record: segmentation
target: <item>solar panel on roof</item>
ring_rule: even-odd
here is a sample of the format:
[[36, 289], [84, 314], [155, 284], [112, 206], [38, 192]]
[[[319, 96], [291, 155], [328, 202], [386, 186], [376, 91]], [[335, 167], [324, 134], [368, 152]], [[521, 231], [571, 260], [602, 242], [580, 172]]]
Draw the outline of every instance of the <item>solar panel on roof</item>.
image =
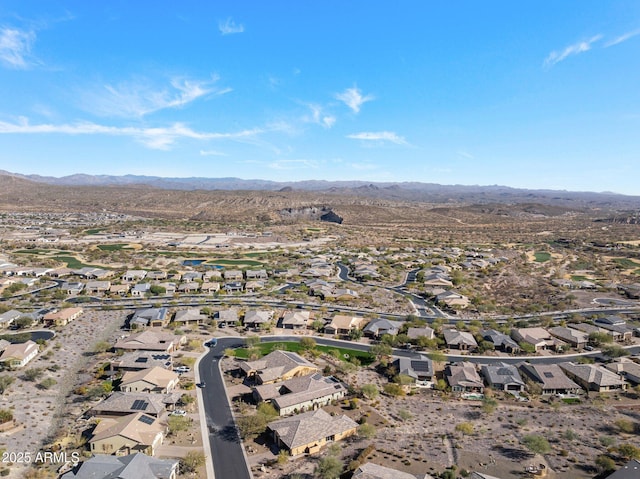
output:
[[148, 359], [147, 357], [138, 357], [135, 362], [138, 363], [146, 363]]
[[412, 367], [414, 371], [422, 371], [426, 372], [430, 370], [429, 365], [428, 363], [421, 361], [412, 361], [411, 363], [411, 367]]
[[153, 417], [143, 415], [138, 419], [139, 421], [149, 425], [153, 424], [154, 420], [155, 421]]
[[551, 372], [548, 371], [543, 373], [546, 378], [553, 378], [554, 376], [552, 372]]
[[131, 408], [133, 410], [146, 410], [149, 404], [147, 401], [143, 400], [135, 400]]

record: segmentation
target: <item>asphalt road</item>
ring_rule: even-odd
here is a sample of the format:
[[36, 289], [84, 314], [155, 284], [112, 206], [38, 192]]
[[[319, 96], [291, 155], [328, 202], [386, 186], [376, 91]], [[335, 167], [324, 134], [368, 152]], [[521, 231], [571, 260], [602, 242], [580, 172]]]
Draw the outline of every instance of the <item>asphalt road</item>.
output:
[[200, 390], [204, 400], [206, 422], [214, 471], [216, 479], [252, 479], [246, 462], [243, 449], [232, 414], [231, 406], [227, 397], [223, 378], [219, 366], [225, 348], [242, 346], [243, 340], [235, 338], [219, 338], [216, 347], [212, 348], [200, 361], [198, 369], [200, 381], [205, 382], [206, 386]]

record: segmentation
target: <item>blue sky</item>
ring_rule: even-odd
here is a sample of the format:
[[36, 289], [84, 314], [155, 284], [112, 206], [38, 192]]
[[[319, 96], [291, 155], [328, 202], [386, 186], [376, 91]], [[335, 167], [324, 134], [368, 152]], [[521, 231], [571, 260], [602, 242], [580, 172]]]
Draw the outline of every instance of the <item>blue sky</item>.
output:
[[278, 180], [326, 179], [330, 180], [411, 181], [618, 192], [640, 196], [640, 1], [409, 1], [398, 2], [344, 1], [122, 1], [2, 0], [0, 12], [0, 169], [27, 174], [62, 176], [75, 173], [258, 178]]

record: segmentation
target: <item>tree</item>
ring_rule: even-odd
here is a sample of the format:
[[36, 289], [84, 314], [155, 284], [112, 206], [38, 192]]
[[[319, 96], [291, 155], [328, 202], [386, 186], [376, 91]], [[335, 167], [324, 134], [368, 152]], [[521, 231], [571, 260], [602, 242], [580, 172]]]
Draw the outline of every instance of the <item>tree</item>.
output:
[[43, 376], [44, 372], [42, 368], [32, 368], [25, 371], [23, 377], [25, 380], [34, 382]]
[[608, 344], [613, 342], [613, 337], [607, 333], [601, 332], [594, 332], [589, 334], [588, 339], [590, 343], [597, 347], [598, 347], [604, 344]]
[[640, 448], [634, 445], [627, 443], [618, 445], [617, 450], [621, 457], [626, 460], [635, 459], [640, 459]]
[[522, 438], [522, 444], [529, 449], [532, 453], [541, 455], [549, 453], [551, 449], [549, 442], [542, 435], [527, 435]]
[[266, 417], [260, 414], [242, 416], [237, 419], [237, 424], [238, 430], [240, 435], [243, 440], [251, 436], [256, 435], [262, 434], [266, 430], [267, 424]]
[[317, 345], [315, 340], [313, 338], [307, 337], [302, 337], [299, 343], [302, 349], [306, 351], [310, 351], [316, 348]]
[[371, 439], [375, 437], [376, 433], [376, 429], [373, 425], [366, 423], [364, 423], [358, 427], [357, 432], [359, 436], [364, 438], [367, 439]]
[[634, 423], [631, 421], [624, 419], [619, 419], [615, 421], [615, 425], [620, 431], [621, 432], [626, 434], [630, 434], [634, 433], [636, 427]]
[[247, 336], [245, 339], [245, 343], [246, 347], [250, 349], [251, 348], [257, 347], [258, 344], [260, 344], [261, 340], [259, 336], [255, 335], [250, 335], [252, 336]]
[[405, 395], [405, 392], [403, 388], [399, 384], [393, 383], [388, 383], [384, 385], [383, 389], [386, 394], [390, 396], [401, 396]]
[[160, 285], [152, 285], [149, 290], [151, 294], [155, 296], [164, 295], [166, 294], [166, 288]]
[[349, 339], [352, 341], [357, 341], [361, 339], [363, 335], [363, 331], [359, 328], [355, 328], [350, 330], [349, 335]]
[[380, 343], [379, 344], [373, 345], [370, 349], [370, 353], [374, 355], [379, 362], [383, 357], [391, 356], [392, 352], [392, 348], [389, 344]]
[[203, 465], [205, 461], [205, 457], [203, 453], [199, 451], [189, 451], [186, 455], [180, 462], [180, 471], [183, 473], [195, 473], [197, 469]]
[[0, 376], [0, 395], [4, 394], [10, 385], [14, 382], [15, 378], [8, 376], [4, 375], [6, 376]]
[[267, 422], [279, 416], [279, 414], [275, 408], [271, 403], [267, 402], [261, 402], [257, 407], [257, 413], [264, 416]]
[[0, 424], [3, 424], [12, 420], [14, 416], [12, 411], [6, 409], [2, 409], [1, 411], [0, 409]]
[[21, 316], [14, 321], [14, 326], [18, 329], [25, 329], [29, 327], [33, 324], [33, 319], [27, 316]]
[[606, 356], [612, 359], [630, 355], [629, 351], [618, 345], [610, 345], [602, 348], [602, 353]]
[[175, 434], [181, 431], [185, 431], [189, 428], [191, 421], [189, 418], [182, 416], [169, 416], [167, 422], [170, 434]]
[[482, 401], [481, 410], [486, 414], [491, 414], [496, 411], [495, 410], [498, 404], [496, 400], [492, 398], [485, 397]]
[[110, 349], [112, 345], [108, 342], [104, 341], [99, 341], [94, 344], [92, 349], [93, 353], [97, 354], [104, 353]]
[[51, 378], [46, 378], [38, 384], [39, 389], [47, 390], [54, 386], [57, 382], [55, 379]]
[[597, 469], [601, 472], [608, 472], [616, 470], [616, 464], [614, 460], [609, 457], [605, 455], [601, 455], [596, 458], [595, 462]]
[[366, 384], [362, 386], [361, 391], [363, 396], [368, 399], [374, 399], [378, 396], [379, 392], [379, 391], [378, 387], [374, 384]]
[[322, 479], [338, 479], [342, 473], [344, 468], [343, 464], [337, 457], [333, 456], [325, 456], [319, 460], [314, 472], [319, 477]]
[[455, 430], [460, 432], [465, 435], [469, 435], [473, 434], [474, 430], [473, 424], [469, 422], [463, 422], [461, 423], [460, 423], [455, 426]]

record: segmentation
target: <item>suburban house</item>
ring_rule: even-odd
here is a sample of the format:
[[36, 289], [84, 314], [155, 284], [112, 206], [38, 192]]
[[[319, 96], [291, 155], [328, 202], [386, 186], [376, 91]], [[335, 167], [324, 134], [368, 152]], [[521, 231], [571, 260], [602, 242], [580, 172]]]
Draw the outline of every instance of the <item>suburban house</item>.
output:
[[173, 479], [177, 479], [179, 461], [172, 459], [157, 459], [142, 453], [136, 453], [124, 456], [116, 456], [100, 454], [96, 454], [73, 469], [73, 470], [62, 475], [60, 479], [107, 479], [137, 477], [135, 478]]
[[117, 341], [114, 347], [121, 350], [156, 351], [170, 353], [179, 349], [181, 345], [186, 343], [186, 336], [177, 336], [171, 333], [166, 333], [160, 330], [147, 330], [142, 332], [130, 335]]
[[246, 328], [259, 328], [261, 324], [269, 324], [273, 319], [275, 313], [271, 310], [248, 310], [245, 314], [243, 323]]
[[503, 352], [510, 353], [516, 353], [520, 351], [520, 347], [516, 341], [515, 341], [509, 336], [501, 332], [492, 329], [491, 329], [480, 332], [484, 340], [490, 342], [494, 345], [495, 349]]
[[484, 390], [484, 383], [477, 371], [477, 370], [474, 364], [465, 362], [450, 364], [445, 367], [444, 375], [447, 382], [453, 392], [470, 393], [482, 393]]
[[393, 335], [394, 336], [398, 334], [401, 327], [402, 327], [403, 323], [399, 321], [394, 321], [383, 318], [378, 318], [371, 321], [363, 328], [363, 332], [365, 336], [372, 338], [378, 338], [385, 334]]
[[162, 444], [166, 427], [161, 424], [159, 419], [142, 413], [135, 413], [123, 417], [102, 419], [96, 426], [89, 441], [91, 452], [96, 453], [121, 455], [141, 452], [150, 455], [154, 454], [156, 448]]
[[486, 381], [487, 385], [494, 389], [509, 392], [523, 392], [525, 388], [525, 384], [520, 375], [517, 368], [513, 365], [503, 363], [495, 365], [483, 365], [481, 368], [481, 372]]
[[593, 364], [578, 364], [567, 362], [559, 363], [560, 368], [564, 371], [566, 375], [572, 379], [584, 389], [588, 391], [604, 392], [622, 390], [627, 389], [627, 383], [617, 374], [609, 370], [602, 366]]
[[448, 275], [441, 273], [430, 273], [432, 274], [425, 275], [422, 283], [426, 286], [437, 287], [452, 287], [453, 285], [452, 281], [449, 279]]
[[168, 321], [168, 309], [164, 306], [159, 308], [149, 308], [136, 310], [130, 319], [129, 322], [130, 327], [144, 327], [148, 326], [155, 327], [163, 327]]
[[462, 331], [458, 331], [454, 329], [443, 330], [444, 339], [448, 347], [452, 349], [457, 349], [467, 351], [471, 351], [477, 349], [478, 345], [474, 337], [471, 333]]
[[220, 289], [220, 284], [217, 282], [206, 282], [206, 281], [201, 284], [200, 289], [201, 293], [212, 294], [217, 293]]
[[426, 387], [432, 387], [432, 380], [434, 375], [433, 362], [427, 357], [421, 355], [419, 359], [403, 357], [396, 357], [392, 363], [398, 374], [407, 376], [413, 379], [414, 383], [419, 386]]
[[511, 335], [514, 340], [519, 343], [523, 343], [532, 345], [536, 351], [551, 349], [556, 350], [565, 345], [564, 342], [551, 336], [549, 332], [543, 328], [539, 327], [532, 327], [530, 328], [517, 328], [512, 330]]
[[564, 394], [576, 394], [581, 391], [581, 387], [567, 376], [557, 364], [534, 364], [524, 363], [520, 365], [520, 369], [527, 378], [541, 387], [542, 391], [541, 395]]
[[130, 291], [132, 296], [137, 297], [141, 297], [146, 295], [147, 294], [151, 294], [151, 283], [137, 283], [132, 287]]
[[3, 363], [5, 367], [13, 369], [20, 368], [26, 365], [30, 361], [36, 357], [39, 351], [39, 348], [36, 342], [29, 340], [24, 343], [9, 344], [0, 355], [0, 363]]
[[173, 295], [177, 292], [177, 287], [176, 283], [172, 282], [163, 282], [159, 283], [153, 283], [152, 286], [158, 286], [165, 289], [164, 294], [165, 295]]
[[253, 394], [257, 401], [270, 401], [281, 416], [318, 409], [329, 404], [333, 401], [341, 399], [346, 395], [348, 389], [339, 381], [332, 377], [324, 377], [319, 373], [311, 375], [296, 377], [280, 382], [264, 384], [255, 387]]
[[549, 333], [556, 338], [557, 338], [577, 349], [583, 349], [587, 345], [588, 341], [588, 334], [582, 331], [566, 327], [561, 326], [557, 326], [548, 328]]
[[336, 314], [333, 318], [330, 324], [329, 324], [324, 327], [324, 333], [342, 336], [348, 336], [353, 329], [361, 329], [363, 324], [367, 321], [365, 318], [354, 316], [350, 316], [342, 314]]
[[196, 325], [203, 324], [207, 320], [207, 316], [201, 313], [200, 308], [189, 308], [185, 310], [181, 310], [177, 311], [173, 319], [174, 323], [182, 325]]
[[158, 418], [167, 410], [168, 405], [173, 406], [179, 399], [180, 393], [165, 395], [161, 394], [145, 393], [125, 392], [116, 391], [93, 407], [88, 412], [91, 416], [110, 417], [118, 417], [140, 412]]
[[319, 368], [294, 352], [275, 350], [257, 361], [248, 361], [240, 363], [240, 368], [247, 377], [254, 377], [258, 384], [265, 384], [279, 381], [283, 381], [295, 377], [310, 375], [319, 372]]
[[4, 313], [0, 314], [0, 329], [4, 329], [8, 328], [12, 325], [14, 321], [23, 315], [23, 313], [19, 311], [15, 310], [11, 310]]
[[435, 298], [437, 303], [443, 304], [449, 307], [454, 308], [466, 308], [469, 304], [469, 299], [465, 296], [459, 293], [450, 290], [439, 294]]
[[77, 295], [81, 293], [85, 288], [85, 284], [80, 282], [64, 282], [60, 287], [60, 289], [69, 295]]
[[234, 326], [238, 325], [239, 320], [238, 311], [237, 309], [227, 309], [218, 311], [216, 319], [218, 326]]
[[145, 352], [134, 351], [120, 355], [110, 361], [110, 371], [137, 371], [154, 367], [162, 367], [166, 369], [171, 369], [173, 362], [171, 354], [161, 353]]
[[426, 326], [424, 327], [409, 327], [406, 334], [410, 340], [416, 340], [419, 338], [424, 337], [430, 340], [435, 338], [435, 331], [431, 328]]
[[631, 339], [633, 335], [633, 330], [627, 326], [626, 322], [621, 318], [617, 316], [609, 316], [604, 318], [597, 318], [595, 321], [595, 325], [605, 330], [613, 336], [614, 340], [620, 342], [632, 340]]
[[193, 271], [189, 271], [189, 272], [184, 273], [182, 277], [182, 281], [185, 283], [190, 283], [198, 281], [201, 281], [203, 277], [203, 273]]
[[[359, 466], [354, 472], [351, 479], [417, 479], [416, 476], [411, 474], [373, 463], [369, 462]], [[433, 476], [425, 475], [421, 475], [419, 479], [429, 479]]]
[[266, 271], [267, 270], [261, 269], [259, 270], [246, 270], [246, 279], [249, 280], [266, 280], [268, 279], [268, 275]]
[[109, 291], [111, 285], [111, 281], [88, 281], [85, 287], [86, 294], [103, 294]]
[[640, 384], [640, 364], [637, 363], [630, 359], [625, 357], [621, 357], [616, 359], [605, 365], [607, 369], [621, 376], [628, 381], [636, 384]]
[[280, 321], [280, 327], [287, 329], [306, 329], [311, 321], [311, 313], [308, 311], [288, 311], [287, 310]]
[[224, 288], [227, 293], [243, 292], [244, 288], [244, 284], [240, 281], [232, 281], [234, 282], [229, 282], [225, 283]]
[[106, 270], [101, 268], [88, 267], [84, 267], [80, 269], [73, 271], [73, 274], [91, 280], [99, 280], [108, 278], [113, 276], [114, 272], [110, 270]]
[[200, 291], [201, 285], [199, 282], [186, 282], [178, 285], [177, 288], [178, 292], [185, 293], [189, 293], [194, 294]]
[[146, 277], [147, 272], [144, 270], [129, 270], [122, 275], [122, 280], [126, 282], [130, 282], [141, 281]]
[[149, 271], [146, 276], [146, 278], [151, 279], [149, 280], [159, 281], [167, 279], [167, 273], [163, 271]]
[[321, 409], [312, 411], [271, 422], [268, 427], [277, 446], [286, 450], [293, 456], [301, 454], [318, 452], [325, 444], [337, 441], [356, 434], [358, 424], [345, 415], [337, 416], [332, 416]]
[[242, 270], [225, 270], [223, 274], [225, 281], [241, 281], [244, 279]]
[[109, 293], [112, 294], [122, 296], [126, 296], [129, 292], [130, 288], [130, 284], [112, 284], [109, 289]]
[[66, 308], [59, 310], [61, 311], [47, 313], [43, 317], [43, 321], [45, 325], [49, 327], [54, 326], [64, 326], [76, 319], [83, 313], [83, 309], [78, 307], [73, 308]]
[[265, 287], [265, 283], [263, 281], [259, 280], [250, 280], [252, 281], [247, 281], [244, 286], [245, 291], [250, 292], [254, 292], [254, 291], [263, 289]]
[[164, 368], [158, 366], [138, 371], [129, 371], [124, 373], [120, 385], [120, 390], [124, 392], [138, 392], [161, 393], [169, 393], [178, 386], [179, 380], [179, 374]]

